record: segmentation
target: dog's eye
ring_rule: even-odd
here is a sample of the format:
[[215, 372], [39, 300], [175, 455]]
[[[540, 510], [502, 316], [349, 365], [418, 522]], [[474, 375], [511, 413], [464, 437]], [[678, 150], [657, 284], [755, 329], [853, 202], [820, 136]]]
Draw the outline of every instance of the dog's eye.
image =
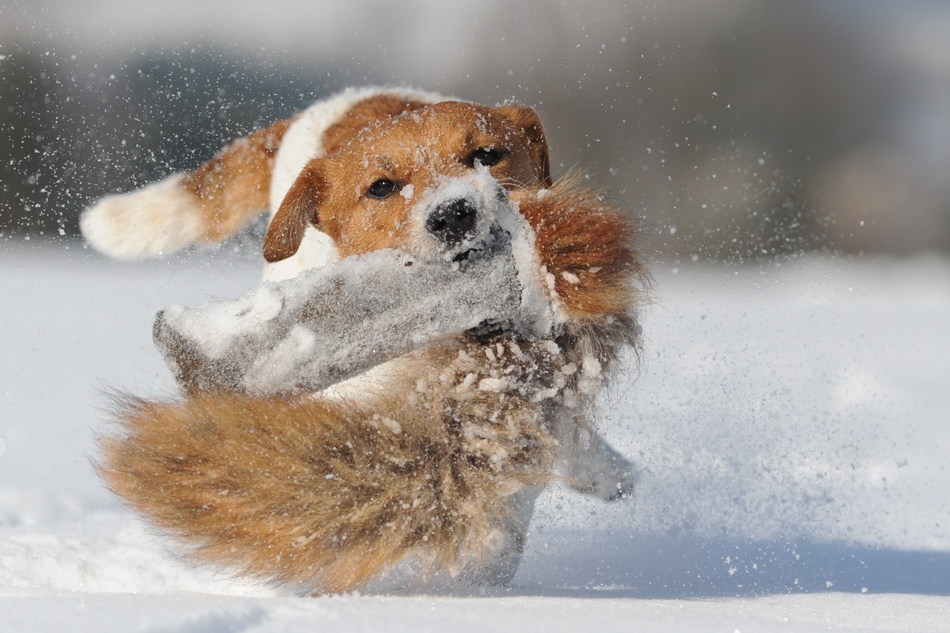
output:
[[478, 148], [469, 157], [468, 162], [471, 166], [480, 165], [490, 167], [498, 163], [505, 155], [504, 151], [491, 148]]
[[367, 194], [369, 197], [382, 200], [393, 194], [398, 188], [397, 184], [391, 180], [387, 179], [379, 179], [372, 183], [368, 189]]

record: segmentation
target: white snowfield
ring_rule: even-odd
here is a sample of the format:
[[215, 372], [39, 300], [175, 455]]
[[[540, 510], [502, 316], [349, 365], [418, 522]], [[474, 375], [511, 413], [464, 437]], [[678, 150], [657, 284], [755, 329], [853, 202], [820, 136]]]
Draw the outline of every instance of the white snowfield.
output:
[[528, 551], [511, 588], [456, 594], [421, 588], [400, 594], [301, 598], [188, 563], [170, 540], [153, 532], [103, 489], [93, 472], [95, 434], [106, 427], [109, 389], [154, 396], [173, 393], [175, 383], [151, 341], [156, 312], [175, 303], [196, 305], [212, 299], [233, 299], [258, 283], [261, 265], [222, 250], [183, 254], [169, 261], [125, 264], [106, 261], [75, 243], [37, 248], [1, 242], [0, 258], [0, 631], [180, 631], [207, 633], [266, 631], [733, 631], [950, 631], [950, 260], [938, 257], [856, 260], [813, 257], [752, 266], [654, 264], [658, 301], [644, 314], [645, 347], [638, 380], [634, 370], [603, 399], [603, 435], [640, 467], [638, 490], [633, 501], [607, 504], [552, 487], [541, 499], [529, 533]]

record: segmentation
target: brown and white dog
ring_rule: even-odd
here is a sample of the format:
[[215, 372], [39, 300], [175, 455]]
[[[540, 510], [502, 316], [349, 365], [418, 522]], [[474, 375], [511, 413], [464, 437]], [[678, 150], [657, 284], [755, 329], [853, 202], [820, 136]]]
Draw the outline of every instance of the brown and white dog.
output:
[[594, 193], [551, 180], [547, 143], [537, 113], [519, 105], [486, 107], [413, 90], [369, 88], [344, 92], [232, 144], [194, 172], [174, 176], [135, 192], [107, 197], [81, 217], [82, 232], [94, 247], [119, 259], [161, 255], [191, 243], [223, 240], [268, 208], [274, 213], [264, 240], [265, 282], [275, 282], [347, 257], [393, 247], [422, 260], [458, 258], [499, 228], [518, 235], [513, 242], [524, 299], [545, 305], [533, 334], [490, 327], [429, 343], [322, 392], [259, 394], [189, 388], [174, 402], [122, 399], [116, 411], [125, 433], [103, 438], [100, 471], [110, 488], [150, 520], [187, 543], [199, 557], [304, 591], [333, 592], [362, 587], [410, 560], [423, 575], [444, 570], [468, 582], [504, 584], [517, 569], [533, 504], [545, 484], [559, 477], [578, 490], [610, 500], [631, 495], [634, 469], [592, 431], [592, 401], [626, 350], [639, 344], [636, 310], [644, 302], [648, 275], [634, 247], [631, 220]]

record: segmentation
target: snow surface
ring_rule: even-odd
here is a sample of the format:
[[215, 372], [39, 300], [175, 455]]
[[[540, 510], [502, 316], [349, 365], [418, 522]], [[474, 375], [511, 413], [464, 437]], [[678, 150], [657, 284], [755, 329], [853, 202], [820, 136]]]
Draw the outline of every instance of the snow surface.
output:
[[168, 261], [122, 264], [107, 261], [76, 244], [31, 249], [0, 244], [0, 332], [0, 609], [2, 631], [165, 631], [462, 630], [945, 631], [950, 629], [950, 426], [950, 261], [934, 256], [904, 260], [811, 258], [745, 267], [655, 264], [658, 301], [644, 316], [646, 343], [640, 378], [626, 377], [603, 402], [603, 435], [641, 469], [635, 500], [611, 505], [553, 488], [540, 498], [524, 561], [510, 589], [473, 590], [471, 595], [417, 592], [299, 599], [182, 561], [171, 542], [151, 531], [104, 490], [91, 470], [95, 432], [104, 428], [109, 388], [156, 396], [173, 392], [174, 382], [151, 341], [154, 313], [174, 303], [197, 304], [215, 298], [234, 298], [259, 281], [260, 265], [224, 250], [184, 253]]

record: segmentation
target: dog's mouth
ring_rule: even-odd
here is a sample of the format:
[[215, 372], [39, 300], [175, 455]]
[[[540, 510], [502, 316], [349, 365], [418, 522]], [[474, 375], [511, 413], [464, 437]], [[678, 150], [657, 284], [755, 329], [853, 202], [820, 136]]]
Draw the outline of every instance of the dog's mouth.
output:
[[459, 253], [452, 258], [452, 261], [455, 263], [461, 264], [469, 260], [471, 256], [480, 252], [482, 249], [470, 249]]
[[495, 255], [501, 249], [510, 249], [511, 235], [497, 223], [493, 223], [487, 233], [482, 239], [468, 243], [466, 247], [459, 250], [451, 255], [450, 261], [463, 266], [468, 262]]

